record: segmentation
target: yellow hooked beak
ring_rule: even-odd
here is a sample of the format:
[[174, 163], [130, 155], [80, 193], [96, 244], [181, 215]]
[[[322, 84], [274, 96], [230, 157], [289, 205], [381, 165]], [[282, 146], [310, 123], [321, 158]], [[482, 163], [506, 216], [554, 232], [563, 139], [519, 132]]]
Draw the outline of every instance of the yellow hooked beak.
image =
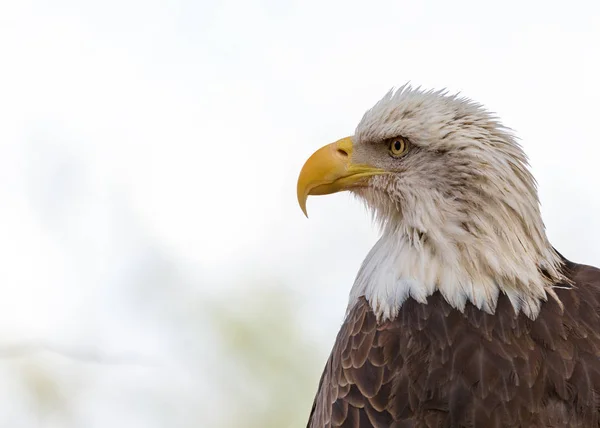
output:
[[353, 145], [351, 137], [346, 137], [334, 143], [324, 146], [311, 155], [304, 165], [298, 178], [297, 191], [298, 202], [303, 212], [307, 217], [306, 202], [309, 195], [325, 195], [365, 185], [367, 177], [386, 173], [385, 170], [362, 164], [352, 164]]

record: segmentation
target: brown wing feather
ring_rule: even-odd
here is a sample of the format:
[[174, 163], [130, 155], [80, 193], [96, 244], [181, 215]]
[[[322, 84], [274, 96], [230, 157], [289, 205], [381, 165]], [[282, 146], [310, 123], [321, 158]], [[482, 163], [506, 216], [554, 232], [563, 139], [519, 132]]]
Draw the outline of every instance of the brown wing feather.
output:
[[533, 322], [522, 314], [516, 315], [506, 296], [500, 296], [495, 315], [487, 314], [468, 304], [463, 314], [449, 306], [439, 293], [431, 295], [426, 306], [410, 299], [402, 306], [397, 319], [378, 324], [368, 302], [363, 298], [351, 309], [339, 333], [321, 379], [307, 428], [474, 427], [600, 427], [600, 270], [566, 261], [566, 271], [575, 286], [555, 289], [564, 310], [552, 299], [543, 304], [539, 317]]

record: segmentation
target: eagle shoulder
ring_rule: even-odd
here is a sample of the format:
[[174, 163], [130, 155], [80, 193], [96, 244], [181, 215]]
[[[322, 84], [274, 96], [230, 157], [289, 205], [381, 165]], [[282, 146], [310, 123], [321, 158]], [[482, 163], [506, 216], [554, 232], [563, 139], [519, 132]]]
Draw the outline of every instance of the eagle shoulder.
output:
[[393, 427], [583, 427], [600, 426], [600, 269], [566, 261], [565, 270], [574, 285], [555, 288], [563, 307], [553, 298], [544, 303], [538, 317], [535, 321], [515, 312], [507, 296], [500, 295], [495, 314], [487, 314], [469, 303], [463, 313], [451, 307], [438, 292], [430, 296], [426, 305], [410, 299], [405, 302], [394, 320], [378, 323], [368, 301], [361, 297], [350, 310], [339, 332], [321, 378], [308, 423], [307, 428], [368, 427], [388, 428]]
[[320, 380], [318, 391], [313, 404], [307, 428], [391, 426], [393, 421], [390, 413], [386, 408], [389, 401], [391, 375], [390, 368], [395, 355], [399, 356], [397, 346], [392, 343], [380, 343], [377, 339], [381, 337], [379, 333], [388, 323], [377, 326], [375, 315], [365, 299], [361, 298], [349, 312], [338, 334], [331, 353]]

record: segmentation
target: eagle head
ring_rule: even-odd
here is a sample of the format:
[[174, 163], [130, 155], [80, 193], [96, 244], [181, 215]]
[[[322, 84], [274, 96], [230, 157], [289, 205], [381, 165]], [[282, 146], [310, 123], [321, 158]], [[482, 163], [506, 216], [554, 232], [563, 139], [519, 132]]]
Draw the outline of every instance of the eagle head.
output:
[[299, 176], [297, 191], [299, 204], [306, 215], [306, 201], [309, 195], [321, 195], [348, 190], [364, 201], [380, 224], [382, 235], [363, 263], [351, 293], [351, 301], [365, 295], [380, 318], [393, 318], [404, 301], [410, 297], [426, 304], [428, 296], [439, 290], [450, 304], [463, 311], [467, 301], [490, 313], [494, 313], [499, 293], [507, 294], [516, 312], [522, 311], [533, 320], [537, 316], [542, 301], [555, 296], [551, 285], [565, 279], [561, 273], [561, 259], [547, 239], [540, 212], [535, 180], [529, 171], [527, 157], [511, 132], [480, 104], [442, 91], [423, 91], [406, 85], [395, 91], [390, 91], [363, 116], [353, 135], [319, 149], [307, 160]]

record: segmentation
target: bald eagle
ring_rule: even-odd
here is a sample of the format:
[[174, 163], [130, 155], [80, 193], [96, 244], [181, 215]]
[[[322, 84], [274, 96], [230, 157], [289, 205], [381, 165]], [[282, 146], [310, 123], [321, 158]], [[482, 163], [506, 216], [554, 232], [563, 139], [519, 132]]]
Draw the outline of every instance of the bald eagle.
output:
[[305, 214], [308, 195], [322, 195], [347, 190], [361, 198], [372, 211], [382, 230], [381, 236], [364, 260], [351, 290], [346, 315], [321, 378], [308, 423], [308, 428], [364, 427], [600, 427], [600, 269], [568, 261], [549, 243], [540, 212], [536, 184], [529, 170], [527, 158], [512, 132], [478, 103], [443, 91], [425, 91], [407, 86], [390, 92], [365, 113], [353, 135], [317, 150], [304, 164], [297, 183], [298, 201]]

